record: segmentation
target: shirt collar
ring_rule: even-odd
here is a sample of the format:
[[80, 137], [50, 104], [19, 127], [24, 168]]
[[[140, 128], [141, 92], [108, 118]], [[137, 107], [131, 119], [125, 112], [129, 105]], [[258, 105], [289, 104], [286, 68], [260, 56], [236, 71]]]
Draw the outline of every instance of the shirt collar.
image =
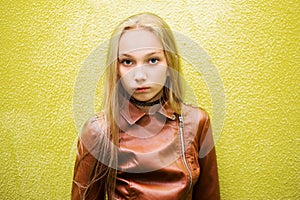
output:
[[[131, 125], [135, 124], [137, 121], [147, 114], [143, 111], [128, 100], [124, 98], [120, 109], [120, 113], [125, 120]], [[175, 112], [174, 111], [169, 104], [169, 102], [165, 102], [154, 114], [155, 114], [159, 113], [172, 120], [175, 120], [176, 118]]]

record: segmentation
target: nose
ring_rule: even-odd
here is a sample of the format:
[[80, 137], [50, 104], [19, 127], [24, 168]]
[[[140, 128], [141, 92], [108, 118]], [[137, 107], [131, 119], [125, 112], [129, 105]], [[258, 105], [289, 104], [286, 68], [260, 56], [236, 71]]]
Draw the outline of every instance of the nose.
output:
[[139, 83], [144, 82], [147, 78], [147, 74], [143, 66], [139, 66], [135, 68], [134, 71], [134, 80]]

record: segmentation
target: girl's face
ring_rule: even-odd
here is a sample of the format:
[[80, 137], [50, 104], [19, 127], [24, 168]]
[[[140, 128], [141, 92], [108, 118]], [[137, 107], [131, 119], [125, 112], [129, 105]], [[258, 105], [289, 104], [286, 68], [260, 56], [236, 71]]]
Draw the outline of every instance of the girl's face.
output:
[[128, 93], [130, 95], [136, 99], [142, 101], [152, 101], [161, 98], [163, 89], [166, 79], [168, 75], [167, 60], [164, 53], [163, 47], [161, 43], [158, 39], [155, 34], [147, 30], [141, 29], [132, 29], [124, 32], [119, 41], [118, 62], [118, 74], [120, 77], [121, 82], [124, 88]]

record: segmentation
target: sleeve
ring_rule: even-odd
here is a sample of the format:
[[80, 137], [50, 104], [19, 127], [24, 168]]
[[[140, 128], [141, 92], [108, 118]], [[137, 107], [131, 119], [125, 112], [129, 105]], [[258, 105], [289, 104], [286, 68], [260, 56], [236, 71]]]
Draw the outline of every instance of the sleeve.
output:
[[[72, 200], [79, 200], [83, 199], [83, 195], [89, 183], [91, 175], [94, 169], [94, 167], [97, 162], [97, 160], [88, 149], [92, 142], [97, 140], [97, 135], [94, 130], [92, 124], [95, 121], [88, 121], [84, 126], [78, 140], [77, 149], [77, 154], [75, 163], [71, 197]], [[101, 185], [98, 179], [89, 189], [88, 195], [85, 199], [94, 199], [105, 200], [105, 190], [102, 183]], [[87, 141], [89, 142], [87, 145]]]
[[202, 128], [200, 126], [198, 130], [203, 130], [201, 131], [200, 140], [199, 139], [200, 145], [199, 158], [200, 174], [198, 180], [194, 186], [193, 191], [193, 200], [219, 200], [220, 196], [218, 176], [217, 165], [216, 154], [210, 122], [208, 115], [207, 116], [205, 122]]

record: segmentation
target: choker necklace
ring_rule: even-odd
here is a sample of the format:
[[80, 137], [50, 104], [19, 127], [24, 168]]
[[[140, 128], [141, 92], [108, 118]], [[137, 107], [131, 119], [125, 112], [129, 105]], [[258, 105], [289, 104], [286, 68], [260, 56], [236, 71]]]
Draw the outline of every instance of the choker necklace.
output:
[[144, 101], [140, 101], [132, 97], [130, 97], [129, 101], [134, 104], [138, 106], [142, 106], [144, 107], [148, 106], [152, 106], [156, 104], [159, 104], [160, 102], [164, 102], [163, 97], [157, 100], [150, 102]]

